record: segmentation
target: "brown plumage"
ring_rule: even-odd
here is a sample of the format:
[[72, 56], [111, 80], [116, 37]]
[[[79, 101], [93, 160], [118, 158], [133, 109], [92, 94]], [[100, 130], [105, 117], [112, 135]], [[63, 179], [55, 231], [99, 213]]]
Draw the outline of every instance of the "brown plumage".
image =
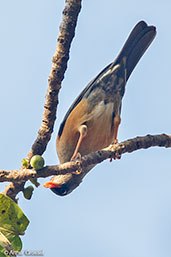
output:
[[[120, 53], [114, 62], [110, 64], [92, 80], [76, 99], [69, 109], [65, 116], [63, 121], [60, 126], [58, 134], [56, 146], [59, 159], [61, 164], [76, 158], [80, 153], [82, 157], [87, 154], [101, 149], [107, 146], [113, 142], [117, 142], [117, 134], [120, 121], [121, 106], [127, 80], [138, 62], [154, 38], [156, 33], [156, 30], [154, 26], [148, 26], [144, 21], [140, 21], [133, 29]], [[72, 191], [81, 182], [77, 180], [75, 173], [66, 175], [54, 176], [51, 181], [45, 184], [45, 187], [49, 187], [55, 193], [59, 195], [65, 195]], [[64, 180], [65, 176], [68, 176], [68, 180]]]

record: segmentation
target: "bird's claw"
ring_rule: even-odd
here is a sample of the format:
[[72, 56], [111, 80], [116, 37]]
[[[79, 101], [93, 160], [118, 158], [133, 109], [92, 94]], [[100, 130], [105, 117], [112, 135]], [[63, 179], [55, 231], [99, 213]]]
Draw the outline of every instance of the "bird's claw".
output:
[[118, 160], [122, 159], [121, 158], [121, 153], [120, 155], [117, 151], [117, 153], [115, 153], [115, 156], [110, 158], [110, 162], [112, 162], [113, 158], [115, 160], [119, 159]]
[[[115, 156], [110, 158], [110, 162], [112, 162], [113, 158], [115, 161], [116, 159], [120, 160], [121, 158], [121, 153], [120, 155], [117, 151], [115, 154]], [[114, 145], [118, 144], [118, 139], [114, 139], [113, 143]]]
[[[76, 161], [76, 160], [80, 161], [81, 159], [81, 155], [78, 151], [76, 155], [77, 156], [72, 156], [71, 161]], [[71, 173], [77, 175], [81, 174], [82, 171], [81, 167], [80, 169], [73, 172]]]

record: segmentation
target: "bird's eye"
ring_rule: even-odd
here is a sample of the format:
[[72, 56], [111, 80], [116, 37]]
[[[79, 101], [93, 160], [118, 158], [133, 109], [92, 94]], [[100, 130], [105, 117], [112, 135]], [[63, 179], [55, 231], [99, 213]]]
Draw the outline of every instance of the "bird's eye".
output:
[[68, 194], [68, 189], [66, 185], [62, 185], [61, 187], [55, 187], [50, 189], [54, 192], [54, 193], [58, 195], [63, 196]]
[[65, 195], [67, 192], [68, 191], [64, 188], [60, 188], [62, 189], [60, 191], [61, 195]]

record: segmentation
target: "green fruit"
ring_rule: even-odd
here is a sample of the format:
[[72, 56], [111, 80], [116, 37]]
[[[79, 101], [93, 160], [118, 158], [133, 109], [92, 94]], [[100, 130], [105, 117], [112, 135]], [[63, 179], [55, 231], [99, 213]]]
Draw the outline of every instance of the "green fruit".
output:
[[24, 187], [23, 193], [25, 198], [29, 200], [31, 199], [34, 189], [33, 186], [29, 185], [31, 186], [29, 186], [25, 188]]
[[41, 169], [42, 167], [43, 169], [44, 164], [44, 160], [42, 156], [38, 155], [34, 155], [31, 159], [30, 163], [33, 168], [37, 170]]

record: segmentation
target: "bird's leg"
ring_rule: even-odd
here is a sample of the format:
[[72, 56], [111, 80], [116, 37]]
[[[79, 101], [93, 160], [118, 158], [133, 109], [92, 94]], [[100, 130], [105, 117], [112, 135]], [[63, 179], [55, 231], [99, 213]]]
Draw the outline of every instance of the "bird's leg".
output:
[[80, 134], [76, 147], [73, 155], [72, 156], [71, 160], [73, 160], [77, 159], [78, 156], [80, 159], [80, 154], [78, 152], [80, 145], [83, 139], [87, 134], [87, 126], [85, 125], [81, 125], [78, 130]]
[[[117, 115], [116, 117], [115, 115], [114, 122], [114, 139], [113, 144], [117, 144], [118, 142], [117, 136], [118, 132], [119, 124], [120, 126], [121, 119], [119, 115]], [[114, 156], [114, 161], [115, 159], [119, 159], [122, 157], [118, 154], [116, 154], [115, 158]], [[111, 163], [112, 159], [112, 157], [110, 160]]]
[[114, 119], [114, 139], [113, 143], [116, 144], [118, 143], [117, 137], [119, 125], [120, 125], [121, 119], [119, 115], [117, 115]]

